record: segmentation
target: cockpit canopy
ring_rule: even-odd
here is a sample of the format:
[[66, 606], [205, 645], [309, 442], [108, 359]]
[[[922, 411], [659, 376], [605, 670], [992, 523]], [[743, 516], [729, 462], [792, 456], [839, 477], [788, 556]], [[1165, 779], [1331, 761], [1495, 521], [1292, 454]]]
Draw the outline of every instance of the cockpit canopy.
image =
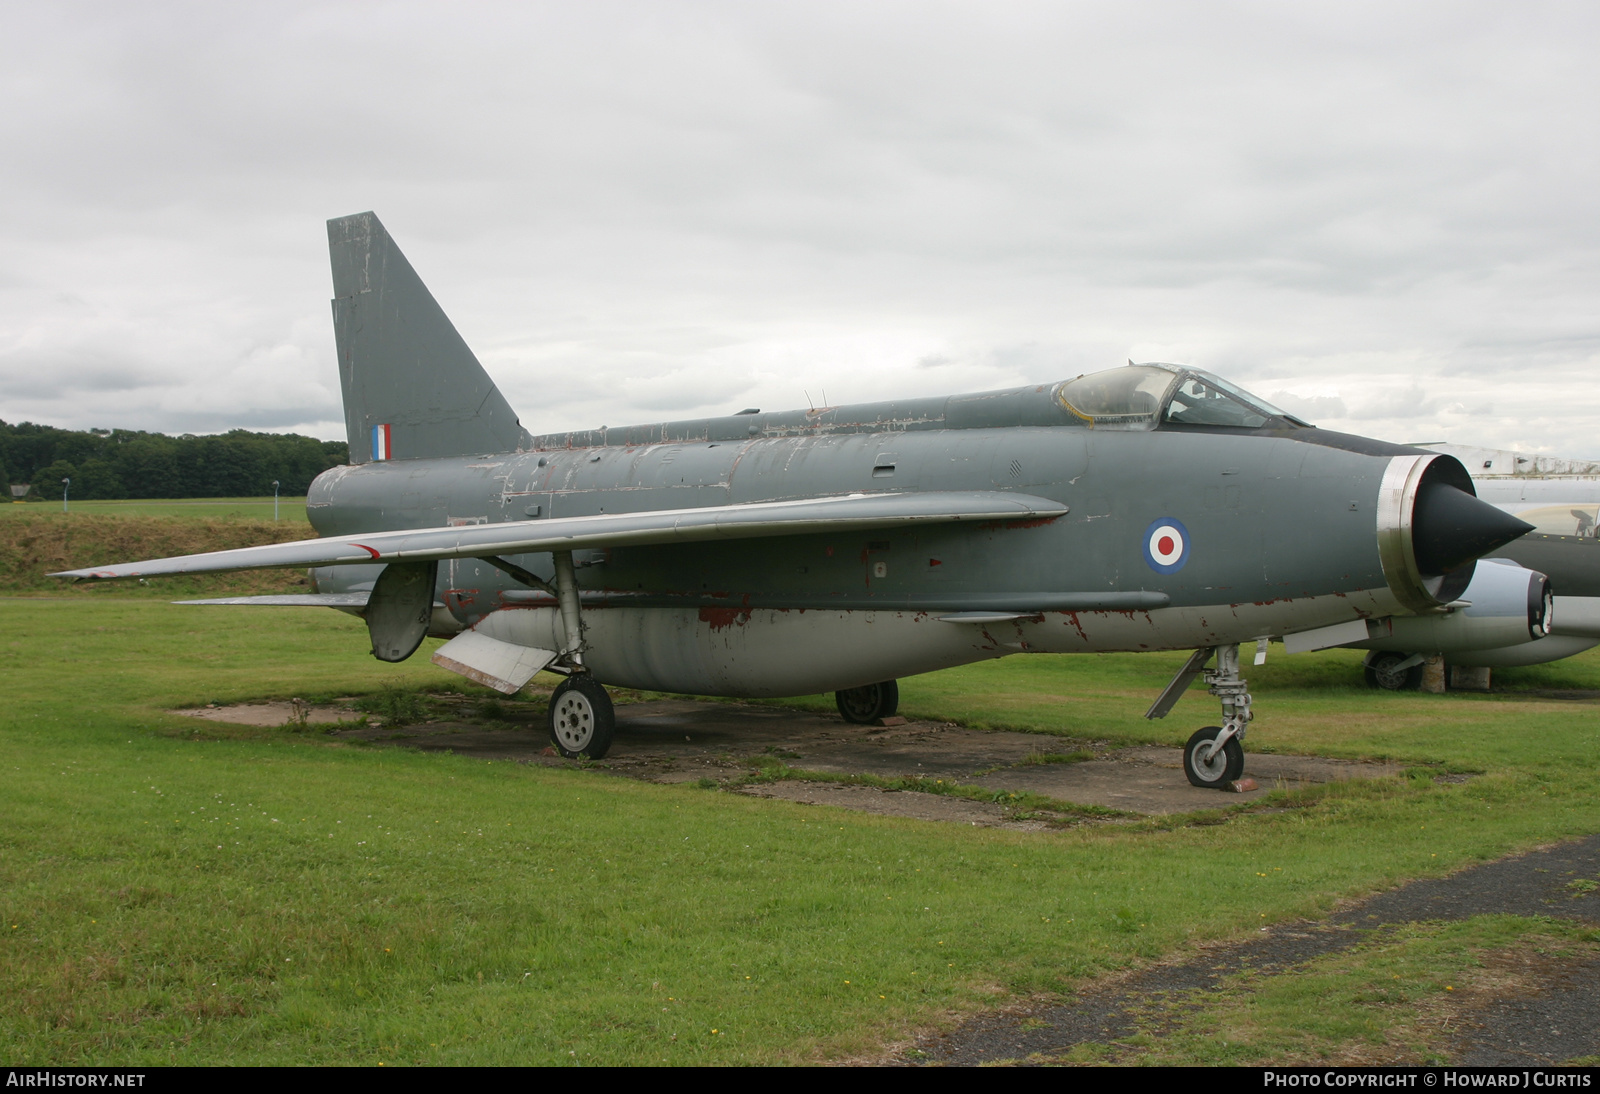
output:
[[1305, 424], [1259, 397], [1252, 395], [1202, 370], [1164, 363], [1130, 364], [1126, 366], [1078, 377], [1059, 386], [1056, 396], [1065, 408], [1092, 428], [1123, 430], [1151, 430], [1166, 425], [1259, 428], [1275, 417]]

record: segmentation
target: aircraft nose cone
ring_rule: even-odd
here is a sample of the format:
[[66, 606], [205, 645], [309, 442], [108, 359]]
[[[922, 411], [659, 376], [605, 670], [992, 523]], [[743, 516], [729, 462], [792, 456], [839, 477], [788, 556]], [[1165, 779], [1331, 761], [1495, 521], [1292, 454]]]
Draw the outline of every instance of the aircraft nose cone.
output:
[[1412, 541], [1418, 567], [1423, 575], [1433, 576], [1449, 572], [1533, 530], [1533, 526], [1453, 486], [1435, 482], [1424, 487], [1415, 502], [1412, 525]]

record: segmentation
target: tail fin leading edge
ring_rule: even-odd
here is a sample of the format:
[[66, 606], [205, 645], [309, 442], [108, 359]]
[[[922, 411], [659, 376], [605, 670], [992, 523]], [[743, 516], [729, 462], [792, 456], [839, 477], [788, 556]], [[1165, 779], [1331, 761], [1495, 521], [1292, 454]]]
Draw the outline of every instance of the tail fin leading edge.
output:
[[332, 305], [351, 464], [393, 458], [425, 458], [507, 452], [526, 446], [532, 438], [374, 213], [364, 212], [327, 222], [335, 296]]

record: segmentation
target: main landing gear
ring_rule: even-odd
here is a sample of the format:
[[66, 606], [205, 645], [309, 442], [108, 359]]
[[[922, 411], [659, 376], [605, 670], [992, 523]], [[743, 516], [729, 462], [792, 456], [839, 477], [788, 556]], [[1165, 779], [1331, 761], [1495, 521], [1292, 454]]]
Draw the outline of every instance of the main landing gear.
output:
[[891, 680], [861, 687], [836, 691], [836, 705], [845, 721], [866, 726], [894, 714], [898, 706], [898, 689], [896, 681]]
[[556, 750], [565, 758], [599, 760], [606, 755], [613, 742], [615, 727], [614, 707], [604, 687], [590, 675], [583, 663], [584, 639], [578, 592], [571, 551], [553, 552], [556, 586], [565, 640], [559, 655], [570, 675], [552, 694], [549, 707], [550, 732]]
[[[1184, 769], [1189, 782], [1196, 787], [1223, 789], [1243, 776], [1244, 758], [1241, 742], [1253, 714], [1246, 681], [1239, 674], [1238, 644], [1198, 649], [1145, 714], [1148, 719], [1164, 718], [1196, 676], [1203, 674], [1211, 694], [1220, 698], [1223, 710], [1223, 725], [1201, 728], [1190, 737], [1184, 749]], [[1215, 669], [1204, 668], [1214, 653], [1217, 659]]]
[[590, 675], [583, 663], [584, 640], [579, 595], [571, 551], [552, 552], [556, 579], [555, 586], [502, 557], [486, 556], [485, 561], [526, 585], [557, 597], [561, 620], [562, 644], [550, 668], [568, 675], [552, 694], [548, 710], [550, 736], [556, 750], [565, 758], [599, 760], [606, 755], [613, 742], [615, 727], [614, 707], [604, 687]]

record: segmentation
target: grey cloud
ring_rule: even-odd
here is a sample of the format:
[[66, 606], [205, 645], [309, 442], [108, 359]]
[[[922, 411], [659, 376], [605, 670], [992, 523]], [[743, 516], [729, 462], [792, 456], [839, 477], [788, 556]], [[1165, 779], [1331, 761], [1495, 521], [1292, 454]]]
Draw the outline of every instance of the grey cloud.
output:
[[1190, 360], [1264, 389], [1343, 400], [1346, 429], [1482, 431], [1448, 439], [1499, 444], [1536, 433], [1594, 456], [1593, 377], [1600, 140], [1587, 116], [1600, 82], [1592, 61], [1600, 15], [1587, 5], [1161, 4], [931, 5], [884, 3], [369, 4], [13, 4], [0, 14], [0, 186], [0, 397], [60, 414], [60, 424], [112, 424], [107, 408], [152, 423], [299, 417], [339, 427], [322, 220], [375, 207], [530, 425], [540, 430], [802, 403], [825, 384], [834, 401], [1061, 378], [1135, 356]]
[[1315, 423], [1322, 419], [1344, 419], [1349, 416], [1344, 400], [1336, 396], [1313, 396], [1305, 397], [1282, 391], [1277, 391], [1268, 396], [1269, 401], [1280, 408], [1305, 420]]

